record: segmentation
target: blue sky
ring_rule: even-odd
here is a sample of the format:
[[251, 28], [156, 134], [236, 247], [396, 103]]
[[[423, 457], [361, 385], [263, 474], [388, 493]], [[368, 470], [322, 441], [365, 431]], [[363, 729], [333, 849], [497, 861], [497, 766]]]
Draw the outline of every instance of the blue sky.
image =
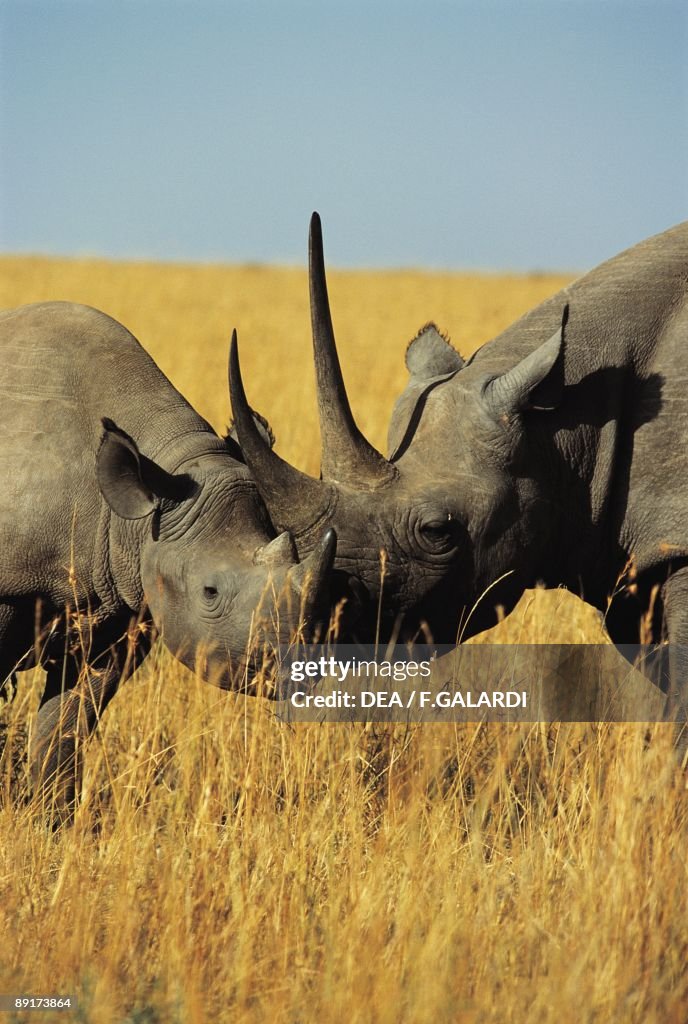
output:
[[93, 0], [86, 2], [0, 0], [0, 251], [202, 261], [304, 262], [308, 217], [317, 208], [323, 217], [329, 264], [347, 267], [417, 266], [435, 268], [582, 269], [688, 216], [688, 3], [559, 0], [521, 3], [359, 0], [217, 2], [165, 0]]

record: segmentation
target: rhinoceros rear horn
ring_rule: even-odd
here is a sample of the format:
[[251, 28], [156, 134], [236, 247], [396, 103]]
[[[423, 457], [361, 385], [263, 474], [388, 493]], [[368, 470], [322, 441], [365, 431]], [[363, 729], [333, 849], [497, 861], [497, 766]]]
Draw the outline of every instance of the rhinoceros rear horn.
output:
[[396, 475], [396, 470], [366, 439], [357, 426], [351, 412], [336, 348], [327, 290], [320, 216], [314, 212], [311, 219], [309, 238], [309, 280], [312, 330], [322, 448], [322, 478], [344, 483], [375, 485]]
[[278, 568], [285, 565], [291, 565], [297, 563], [297, 554], [294, 542], [289, 532], [284, 531], [257, 551], [254, 557], [255, 564]]
[[560, 327], [551, 337], [518, 363], [514, 368], [490, 381], [484, 391], [484, 397], [492, 412], [498, 417], [504, 414], [529, 409], [549, 410], [555, 408], [561, 401], [564, 384], [563, 360], [564, 348], [564, 333], [569, 313], [568, 302], [563, 309]]
[[328, 489], [327, 485], [295, 469], [273, 451], [264, 433], [259, 429], [247, 400], [240, 369], [237, 335], [234, 330], [230, 348], [229, 373], [229, 386], [236, 433], [247, 465], [265, 502], [275, 526], [279, 529], [290, 529], [297, 532], [308, 529], [328, 503]]

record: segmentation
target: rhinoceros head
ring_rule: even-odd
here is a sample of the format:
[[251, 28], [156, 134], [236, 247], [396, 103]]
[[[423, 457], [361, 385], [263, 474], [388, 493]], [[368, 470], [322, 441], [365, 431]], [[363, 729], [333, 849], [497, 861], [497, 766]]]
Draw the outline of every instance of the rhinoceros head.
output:
[[[278, 457], [258, 431], [246, 400], [235, 341], [230, 356], [230, 388], [237, 431], [245, 456], [276, 527], [292, 530], [300, 554], [312, 550], [324, 525], [334, 525], [338, 539], [336, 568], [341, 578], [362, 583], [367, 596], [357, 635], [372, 635], [377, 626], [406, 620], [405, 634], [425, 625], [436, 641], [450, 642], [463, 630], [467, 635], [491, 623], [496, 604], [510, 601], [509, 590], [517, 587], [518, 566], [528, 563], [530, 546], [546, 516], [537, 481], [519, 477], [524, 441], [521, 413], [527, 408], [551, 407], [558, 399], [563, 329], [509, 372], [487, 376], [462, 358], [431, 323], [422, 329], [406, 351], [410, 382], [395, 406], [389, 433], [390, 457], [385, 459], [364, 437], [353, 420], [338, 359], [327, 294], [320, 222], [316, 213], [312, 218], [309, 249], [311, 312], [322, 446], [321, 480], [304, 475]], [[474, 607], [484, 593], [484, 615]], [[494, 589], [501, 576], [512, 579]]]
[[105, 433], [96, 459], [99, 485], [119, 524], [115, 542], [119, 560], [140, 561], [140, 585], [146, 604], [167, 646], [181, 661], [223, 688], [250, 690], [250, 680], [272, 655], [274, 643], [288, 644], [296, 631], [313, 628], [321, 615], [328, 617], [329, 604], [325, 596], [337, 541], [333, 529], [322, 530], [308, 557], [299, 562], [291, 536], [285, 532], [275, 537], [264, 506], [247, 468], [218, 443], [218, 448], [187, 460], [172, 474], [141, 454], [133, 439], [109, 421], [104, 421]]

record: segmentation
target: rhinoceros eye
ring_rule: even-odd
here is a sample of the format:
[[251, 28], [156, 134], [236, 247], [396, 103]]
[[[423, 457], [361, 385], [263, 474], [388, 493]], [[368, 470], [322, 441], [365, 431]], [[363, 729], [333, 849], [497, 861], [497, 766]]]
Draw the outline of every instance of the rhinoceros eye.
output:
[[418, 520], [416, 527], [416, 535], [419, 543], [428, 552], [434, 554], [444, 554], [452, 550], [456, 546], [455, 525], [451, 513], [444, 513]]
[[211, 602], [211, 603], [217, 599], [218, 595], [218, 588], [213, 584], [207, 583], [203, 588], [203, 595], [206, 601]]
[[432, 539], [436, 539], [445, 536], [448, 532], [448, 521], [442, 521], [440, 522], [427, 522], [422, 524], [420, 528], [423, 535]]

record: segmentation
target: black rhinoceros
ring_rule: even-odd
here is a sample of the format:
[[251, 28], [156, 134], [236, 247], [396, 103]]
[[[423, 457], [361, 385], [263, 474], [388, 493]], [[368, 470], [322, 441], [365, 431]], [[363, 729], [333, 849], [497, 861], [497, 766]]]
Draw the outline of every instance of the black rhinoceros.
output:
[[222, 687], [248, 690], [254, 666], [260, 663], [262, 638], [288, 640], [289, 630], [316, 614], [334, 555], [335, 537], [329, 530], [300, 565], [289, 534], [276, 535], [235, 441], [220, 438], [172, 385], [128, 330], [102, 312], [78, 304], [49, 302], [0, 313], [0, 394], [2, 402], [0, 521], [0, 680], [38, 663], [48, 671], [32, 747], [33, 775], [39, 783], [60, 776], [63, 802], [72, 803], [76, 770], [75, 747], [90, 733], [121, 682], [140, 663], [158, 632], [175, 656]]
[[[263, 442], [248, 412], [235, 345], [230, 382], [239, 438], [246, 458], [276, 525], [292, 530], [300, 554], [312, 550], [323, 524], [335, 525], [338, 537], [337, 566], [364, 582], [374, 610], [381, 593], [380, 551], [385, 553], [382, 608], [392, 620], [403, 614], [414, 628], [422, 619], [438, 642], [477, 632], [493, 623], [496, 605], [510, 609], [525, 588], [539, 582], [570, 587], [603, 612], [613, 641], [630, 645], [642, 638], [666, 636], [676, 645], [688, 645], [688, 496], [685, 481], [688, 456], [688, 221], [649, 239], [607, 261], [531, 311], [465, 361], [430, 323], [410, 343], [405, 357], [411, 380], [394, 408], [389, 435], [390, 458], [385, 458], [360, 434], [351, 414], [337, 355], [327, 294], [319, 217], [313, 216], [310, 241], [311, 310], [323, 452], [321, 480], [309, 478], [284, 462]], [[372, 634], [378, 617], [370, 615], [368, 629]]]

